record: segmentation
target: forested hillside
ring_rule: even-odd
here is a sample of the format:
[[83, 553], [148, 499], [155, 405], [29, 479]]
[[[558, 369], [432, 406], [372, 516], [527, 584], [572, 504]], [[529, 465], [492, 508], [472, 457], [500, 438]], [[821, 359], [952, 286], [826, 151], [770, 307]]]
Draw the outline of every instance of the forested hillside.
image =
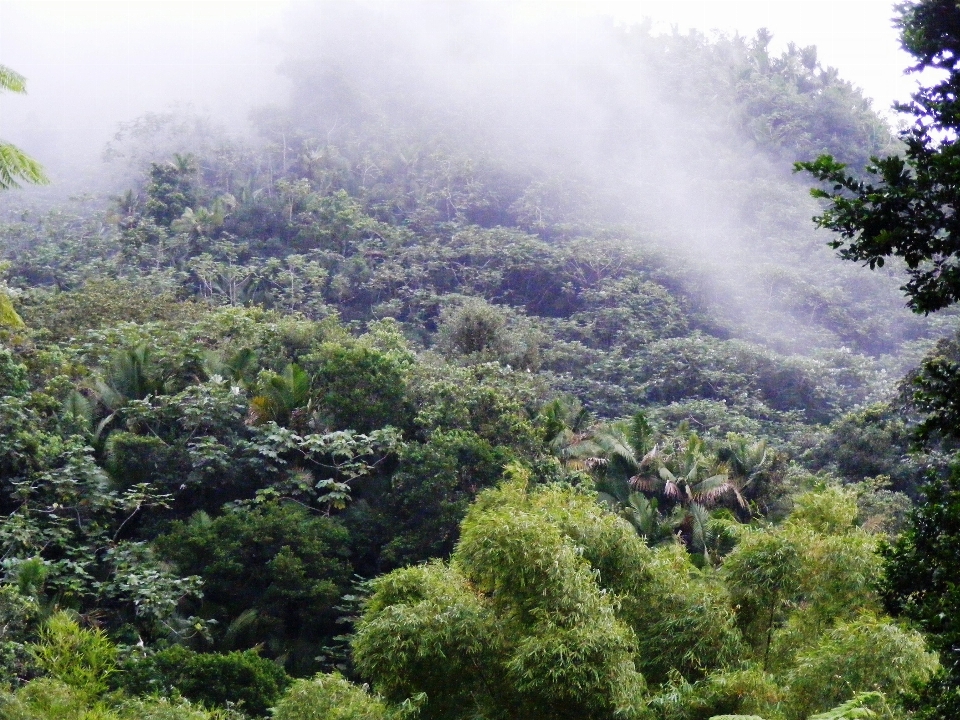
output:
[[[910, 384], [931, 377], [938, 358], [956, 358], [954, 310], [923, 317], [905, 309], [897, 262], [872, 272], [838, 259], [809, 219], [819, 211], [791, 164], [826, 152], [855, 170], [902, 145], [857, 89], [818, 62], [814, 47], [771, 53], [770, 38], [665, 34], [599, 22], [523, 29], [494, 14], [433, 17], [433, 43], [401, 16], [355, 4], [322, 24], [317, 42], [292, 47], [286, 69], [294, 87], [288, 105], [258, 110], [256, 139], [232, 137], [190, 113], [151, 114], [119, 128], [103, 175], [130, 179], [119, 196], [87, 195], [50, 205], [9, 190], [1, 196], [0, 393], [0, 618], [0, 719], [110, 718], [309, 718], [658, 718], [905, 718], [941, 664], [918, 629], [891, 618], [880, 550], [901, 532], [925, 479], [946, 473], [952, 440], [939, 435], [918, 447], [914, 431], [927, 409]], [[563, 64], [523, 62], [562, 47]], [[483, 41], [463, 42], [467, 22]]]

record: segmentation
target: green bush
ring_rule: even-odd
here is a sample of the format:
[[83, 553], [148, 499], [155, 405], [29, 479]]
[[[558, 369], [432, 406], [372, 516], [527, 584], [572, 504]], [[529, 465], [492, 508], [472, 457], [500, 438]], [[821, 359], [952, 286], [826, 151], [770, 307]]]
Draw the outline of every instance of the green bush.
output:
[[372, 697], [361, 688], [350, 683], [337, 674], [325, 675], [321, 674], [311, 679], [303, 679], [295, 682], [274, 710], [274, 720], [385, 720], [392, 715], [378, 698]]
[[249, 715], [265, 716], [270, 708], [275, 704], [291, 680], [277, 663], [261, 657], [253, 650], [224, 654], [195, 652], [182, 646], [174, 646], [147, 657], [127, 662], [122, 669], [118, 685], [131, 694], [138, 695], [158, 694], [163, 695], [176, 691], [189, 700], [211, 707], [225, 707], [230, 702]]
[[174, 562], [183, 574], [201, 576], [204, 583], [203, 601], [196, 613], [217, 622], [221, 630], [215, 634], [218, 649], [231, 649], [264, 645], [268, 656], [288, 655], [288, 667], [296, 667], [301, 671], [317, 671], [314, 659], [324, 643], [337, 633], [334, 607], [347, 587], [350, 576], [349, 535], [338, 519], [312, 514], [298, 504], [274, 502], [251, 508], [236, 508], [212, 519], [204, 513], [197, 513], [188, 523], [174, 522], [170, 532], [155, 541], [162, 556]]
[[322, 349], [320, 363], [314, 381], [319, 393], [320, 412], [333, 429], [352, 429], [364, 433], [389, 425], [401, 427], [408, 423], [408, 408], [404, 401], [406, 384], [403, 373], [398, 363], [386, 354], [373, 349], [362, 347], [351, 347], [329, 344]]

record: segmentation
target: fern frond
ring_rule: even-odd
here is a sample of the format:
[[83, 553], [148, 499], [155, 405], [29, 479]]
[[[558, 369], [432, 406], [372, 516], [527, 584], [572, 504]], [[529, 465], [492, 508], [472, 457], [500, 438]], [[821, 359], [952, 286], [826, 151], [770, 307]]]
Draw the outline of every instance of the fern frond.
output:
[[39, 163], [28, 156], [12, 144], [0, 141], [0, 190], [22, 187], [19, 183], [24, 182], [32, 184], [48, 184], [49, 180]]

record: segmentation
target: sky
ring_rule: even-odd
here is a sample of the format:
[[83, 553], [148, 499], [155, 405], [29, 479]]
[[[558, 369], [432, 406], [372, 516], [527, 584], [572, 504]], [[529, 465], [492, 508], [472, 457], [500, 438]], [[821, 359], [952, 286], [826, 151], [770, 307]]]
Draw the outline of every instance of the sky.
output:
[[714, 30], [752, 36], [758, 28], [765, 27], [774, 33], [773, 49], [783, 49], [789, 41], [801, 46], [816, 45], [821, 62], [826, 66], [838, 67], [841, 76], [855, 83], [873, 100], [875, 109], [884, 111], [896, 100], [906, 100], [916, 87], [915, 77], [903, 74], [912, 58], [900, 48], [898, 33], [892, 23], [893, 3], [882, 0], [645, 0], [641, 2], [591, 2], [596, 9], [611, 13], [625, 22], [634, 22], [645, 16], [655, 20], [654, 28], [668, 31], [673, 24], [681, 29], [694, 28], [707, 32]]
[[[98, 0], [0, 0], [0, 62], [28, 77], [28, 96], [0, 95], [0, 138], [55, 154], [82, 145], [100, 148], [119, 123], [148, 112], [186, 105], [209, 113], [233, 129], [243, 128], [250, 107], [284, 98], [285, 80], [275, 72], [283, 57], [281, 38], [289, 4], [284, 0]], [[633, 23], [650, 16], [656, 30], [668, 31], [673, 27], [752, 35], [762, 26], [773, 32], [775, 51], [791, 40], [802, 46], [816, 44], [822, 64], [838, 67], [841, 76], [860, 86], [882, 112], [896, 99], [907, 99], [916, 82], [902, 74], [910, 59], [901, 49], [891, 23], [892, 3], [881, 0], [647, 0], [612, 2], [608, 0], [538, 0], [508, 3], [520, 19], [528, 21], [560, 13], [612, 15], [620, 23]], [[54, 158], [39, 158], [55, 165]]]

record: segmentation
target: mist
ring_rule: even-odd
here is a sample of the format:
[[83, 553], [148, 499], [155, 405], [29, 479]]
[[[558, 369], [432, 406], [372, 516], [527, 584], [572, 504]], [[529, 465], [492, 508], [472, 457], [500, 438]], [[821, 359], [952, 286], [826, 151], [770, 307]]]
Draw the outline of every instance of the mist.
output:
[[149, 113], [195, 114], [233, 134], [249, 134], [249, 111], [260, 104], [281, 100], [287, 90], [284, 78], [275, 71], [283, 56], [277, 36], [284, 6], [271, 2], [197, 3], [137, 2], [28, 2], [0, 1], [0, 62], [27, 77], [27, 95], [0, 94], [0, 136], [22, 148], [43, 163], [53, 181], [53, 188], [25, 191], [61, 197], [63, 188], [72, 193], [116, 188], [107, 179], [112, 169], [101, 162], [107, 144], [122, 127]]
[[[675, 57], [652, 48], [650, 23], [626, 26], [604, 17], [523, 14], [503, 5], [484, 3], [326, 4], [294, 7], [285, 72], [291, 81], [293, 103], [276, 133], [306, 132], [336, 146], [354, 143], [359, 126], [375, 126], [372, 134], [397, 139], [411, 152], [429, 153], [439, 149], [490, 162], [510, 172], [548, 177], [581, 197], [580, 214], [588, 207], [596, 220], [629, 228], [624, 240], [657, 249], [694, 273], [693, 294], [731, 333], [793, 352], [818, 347], [843, 347], [835, 338], [825, 338], [815, 307], [791, 308], [790, 283], [817, 283], [816, 272], [789, 279], [787, 274], [828, 265], [845, 272], [809, 219], [819, 210], [807, 196], [807, 184], [791, 175], [793, 160], [811, 159], [821, 152], [844, 153], [843, 141], [801, 150], [761, 147], [723, 101], [724, 67], [697, 67], [683, 54], [684, 44], [710, 41], [676, 34]], [[851, 303], [859, 291], [885, 294], [891, 304], [891, 334], [914, 332], [916, 324], [900, 303], [892, 275], [862, 277], [851, 267]], [[871, 151], [879, 152], [890, 139], [881, 138]]]
[[[724, 68], [693, 67], [681, 51], [694, 38], [676, 35], [675, 56], [653, 47], [649, 25], [625, 26], [601, 15], [542, 12], [543, 5], [476, 2], [187, 3], [49, 3], [38, 12], [33, 3], [4, 2], [0, 7], [0, 61], [27, 76], [29, 96], [0, 95], [0, 136], [28, 151], [49, 169], [54, 186], [2, 197], [1, 204], [87, 193], [118, 194], [138, 181], [149, 162], [227, 142], [283, 147], [283, 164], [326, 147], [346, 149], [357, 159], [362, 142], [395, 143], [401, 163], [438, 152], [461, 156], [522, 183], [534, 179], [547, 189], [536, 209], [555, 221], [569, 214], [623, 228], [623, 242], [650, 248], [691, 273], [685, 292], [715, 320], [720, 332], [791, 351], [843, 347], [843, 340], [825, 332], [816, 308], [795, 308], [789, 292], [799, 283], [818, 284], [818, 266], [846, 273], [808, 219], [818, 210], [789, 168], [797, 156], [760, 145], [720, 99]], [[917, 321], [902, 306], [892, 273], [867, 275], [850, 267], [850, 303], [862, 294], [889, 298], [891, 319], [884, 347], [918, 334]]]

